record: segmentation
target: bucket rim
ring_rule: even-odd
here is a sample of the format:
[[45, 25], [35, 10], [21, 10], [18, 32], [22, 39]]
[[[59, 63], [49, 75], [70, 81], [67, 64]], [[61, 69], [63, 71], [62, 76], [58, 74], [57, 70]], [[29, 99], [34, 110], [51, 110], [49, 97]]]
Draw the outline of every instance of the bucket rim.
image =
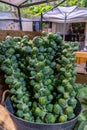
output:
[[[17, 115], [12, 114], [7, 108], [5, 103], [5, 106], [10, 115], [16, 119], [22, 121], [26, 123], [31, 123], [33, 126], [33, 124], [36, 125], [42, 125], [49, 126], [60, 125], [70, 123], [73, 121], [77, 120], [81, 113], [82, 113], [82, 109], [81, 104], [78, 98], [76, 98], [80, 106], [80, 111], [78, 115], [76, 115], [76, 117], [72, 119], [65, 122], [59, 123], [60, 122], [56, 123], [41, 123], [28, 121], [16, 116]], [[8, 98], [8, 97], [7, 96], [7, 98]]]

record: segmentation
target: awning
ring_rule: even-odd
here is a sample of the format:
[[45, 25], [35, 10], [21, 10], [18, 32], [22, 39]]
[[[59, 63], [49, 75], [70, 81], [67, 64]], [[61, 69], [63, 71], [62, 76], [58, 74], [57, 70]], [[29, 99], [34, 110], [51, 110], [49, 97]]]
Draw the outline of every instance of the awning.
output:
[[81, 22], [87, 22], [87, 8], [79, 8], [75, 6], [69, 7], [59, 7], [61, 6], [58, 7], [53, 9], [44, 14], [43, 13], [43, 18], [48, 21], [54, 22], [63, 23], [65, 22], [65, 18], [66, 19], [66, 23], [70, 23]]
[[13, 5], [14, 6], [18, 6], [27, 1], [28, 0], [0, 0], [0, 2], [2, 2]]
[[[23, 4], [24, 2], [28, 2], [29, 3], [25, 4], [29, 6], [30, 3], [30, 5], [36, 3], [41, 3], [46, 2], [44, 3], [49, 2], [58, 1], [56, 0], [29, 0], [31, 1], [27, 0], [0, 0], [0, 2], [6, 3], [14, 6], [18, 6], [17, 7]], [[26, 6], [24, 5], [23, 5], [24, 7]]]

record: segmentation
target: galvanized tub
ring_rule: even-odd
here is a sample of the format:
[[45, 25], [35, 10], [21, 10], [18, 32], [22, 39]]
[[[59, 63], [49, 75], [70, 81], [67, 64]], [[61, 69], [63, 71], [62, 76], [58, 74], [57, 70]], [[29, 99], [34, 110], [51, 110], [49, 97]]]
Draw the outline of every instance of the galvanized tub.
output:
[[9, 112], [12, 119], [15, 125], [17, 130], [73, 130], [74, 127], [76, 123], [81, 112], [81, 105], [79, 101], [79, 99], [75, 110], [76, 116], [77, 117], [69, 121], [62, 123], [49, 124], [45, 123], [37, 123], [29, 122], [15, 116], [14, 113], [13, 106], [12, 108], [11, 102], [9, 97], [8, 96], [5, 102], [5, 106]]

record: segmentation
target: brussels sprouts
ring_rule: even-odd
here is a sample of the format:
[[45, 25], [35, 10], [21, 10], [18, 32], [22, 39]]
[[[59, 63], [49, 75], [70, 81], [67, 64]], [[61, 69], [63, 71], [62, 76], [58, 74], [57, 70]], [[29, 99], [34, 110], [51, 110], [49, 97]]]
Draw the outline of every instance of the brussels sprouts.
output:
[[61, 97], [58, 101], [59, 105], [63, 108], [65, 108], [67, 105], [67, 100], [62, 98]]
[[53, 104], [48, 104], [46, 107], [46, 108], [48, 112], [52, 112], [53, 110]]
[[53, 108], [53, 112], [58, 115], [62, 112], [62, 109], [58, 104], [54, 104]]
[[66, 122], [67, 120], [67, 115], [62, 114], [59, 118], [58, 121], [58, 122], [63, 123], [61, 122]]
[[23, 117], [23, 111], [22, 110], [18, 110], [16, 113], [17, 116], [21, 118]]
[[35, 110], [35, 115], [41, 117], [44, 115], [44, 111], [40, 108], [38, 106]]
[[40, 97], [39, 100], [39, 104], [42, 105], [46, 105], [47, 103], [47, 98], [45, 97]]
[[57, 34], [53, 34], [52, 32], [48, 34], [44, 33], [40, 36], [35, 37], [31, 40], [28, 39], [30, 38], [26, 35], [22, 37], [24, 38], [18, 37], [11, 38], [13, 37], [8, 36], [4, 42], [0, 42], [0, 67], [3, 72], [4, 72], [5, 82], [9, 87], [9, 88], [11, 95], [11, 99], [14, 111], [15, 111], [15, 115], [25, 120], [33, 122], [44, 123], [51, 123], [64, 122], [72, 119], [76, 116], [74, 110], [77, 104], [77, 100], [75, 99], [77, 90], [79, 88], [75, 86], [76, 75], [77, 73], [75, 69], [76, 63], [75, 50], [76, 52], [77, 47], [77, 43], [64, 42], [61, 36]]
[[56, 118], [52, 113], [48, 113], [45, 117], [45, 122], [48, 123], [55, 123], [56, 119]]

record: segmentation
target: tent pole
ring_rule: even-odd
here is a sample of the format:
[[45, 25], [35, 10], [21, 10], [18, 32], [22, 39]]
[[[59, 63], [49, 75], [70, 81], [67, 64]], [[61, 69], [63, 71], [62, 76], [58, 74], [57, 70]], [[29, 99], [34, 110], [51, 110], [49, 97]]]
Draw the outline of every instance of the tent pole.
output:
[[63, 40], [65, 40], [66, 28], [66, 22], [67, 16], [65, 12], [65, 18], [63, 31]]
[[19, 18], [20, 30], [22, 30], [22, 26], [21, 15], [20, 8], [18, 6], [17, 10], [18, 8], [18, 14]]
[[42, 30], [42, 23], [43, 19], [42, 21], [43, 17], [42, 13], [41, 12], [41, 16], [40, 27], [41, 32]]

